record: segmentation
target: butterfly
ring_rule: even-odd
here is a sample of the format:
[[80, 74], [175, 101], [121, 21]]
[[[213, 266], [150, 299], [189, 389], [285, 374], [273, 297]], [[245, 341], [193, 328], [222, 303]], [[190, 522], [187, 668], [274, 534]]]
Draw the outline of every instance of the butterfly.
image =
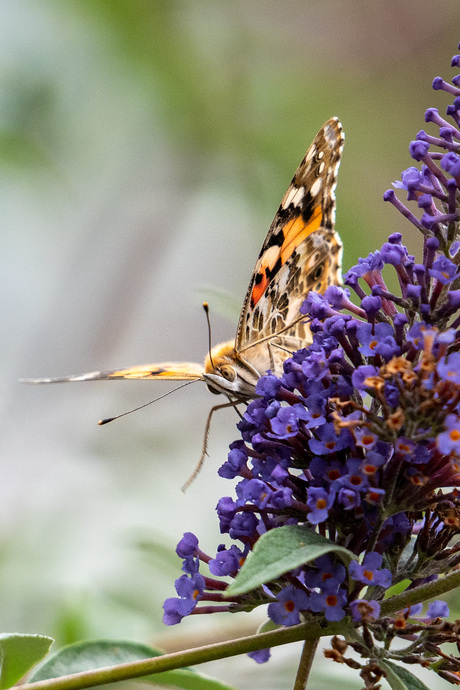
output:
[[256, 383], [269, 370], [277, 376], [282, 374], [284, 360], [297, 350], [311, 343], [310, 330], [299, 310], [308, 293], [313, 290], [323, 294], [328, 286], [341, 283], [342, 242], [335, 228], [335, 190], [345, 135], [337, 117], [327, 121], [317, 134], [296, 171], [273, 220], [257, 260], [242, 307], [235, 339], [210, 348], [203, 365], [190, 362], [165, 362], [64, 377], [27, 380], [34, 383], [120, 379], [148, 379], [190, 382], [203, 379], [211, 393], [226, 395], [229, 402], [212, 407], [208, 417], [202, 456], [192, 479], [199, 470], [206, 454], [206, 442], [212, 414], [218, 409], [247, 402], [256, 397]]

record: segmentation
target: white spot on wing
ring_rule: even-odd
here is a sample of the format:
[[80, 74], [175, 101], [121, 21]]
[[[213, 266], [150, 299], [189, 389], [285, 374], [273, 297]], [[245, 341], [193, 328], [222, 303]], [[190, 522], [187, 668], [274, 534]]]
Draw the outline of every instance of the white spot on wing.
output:
[[291, 205], [297, 207], [301, 203], [305, 193], [305, 190], [303, 186], [298, 188], [293, 186], [293, 187], [289, 189], [283, 200], [282, 205], [282, 209], [287, 209]]
[[302, 186], [297, 189], [295, 194], [292, 200], [293, 206], [297, 206], [301, 203], [305, 193], [304, 187]]
[[312, 145], [308, 152], [307, 152], [305, 160], [306, 162], [310, 162], [316, 153], [317, 150], [316, 145]]
[[283, 209], [287, 209], [290, 204], [291, 204], [292, 200], [295, 195], [297, 190], [296, 187], [290, 187], [287, 191], [284, 198], [283, 197], [282, 206]]
[[320, 192], [322, 185], [322, 179], [318, 177], [313, 184], [310, 189], [310, 193], [312, 197], [316, 197], [319, 192]]
[[[260, 266], [263, 265], [265, 269], [267, 267], [270, 269], [275, 265], [279, 257], [279, 247], [275, 246], [272, 246], [266, 250], [260, 259]], [[256, 270], [259, 270], [259, 264], [256, 268]]]

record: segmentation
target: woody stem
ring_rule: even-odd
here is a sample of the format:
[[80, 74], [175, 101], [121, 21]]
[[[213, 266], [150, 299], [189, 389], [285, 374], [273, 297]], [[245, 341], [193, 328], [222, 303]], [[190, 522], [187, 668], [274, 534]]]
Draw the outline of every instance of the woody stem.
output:
[[314, 657], [319, 640], [318, 638], [314, 639], [309, 639], [305, 640], [293, 690], [306, 690], [309, 676], [311, 669]]

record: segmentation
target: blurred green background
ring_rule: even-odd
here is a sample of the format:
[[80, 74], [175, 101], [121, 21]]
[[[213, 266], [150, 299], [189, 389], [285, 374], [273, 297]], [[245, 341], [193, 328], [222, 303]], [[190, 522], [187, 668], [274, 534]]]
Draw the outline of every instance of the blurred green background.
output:
[[[202, 548], [212, 554], [221, 540], [213, 508], [220, 496], [232, 493], [230, 484], [216, 477], [216, 468], [225, 460], [228, 444], [237, 437], [234, 411], [224, 411], [213, 419], [208, 462], [185, 496], [180, 488], [199, 458], [206, 415], [214, 400], [199, 383], [107, 427], [97, 427], [97, 420], [139, 405], [166, 391], [166, 384], [150, 382], [100, 382], [36, 388], [18, 385], [18, 377], [53, 376], [173, 359], [203, 361], [208, 339], [201, 303], [205, 298], [211, 305], [214, 342], [231, 338], [256, 256], [290, 178], [316, 132], [331, 115], [340, 116], [347, 136], [338, 185], [337, 225], [345, 244], [344, 269], [380, 246], [391, 232], [401, 230], [411, 251], [420, 254], [419, 237], [391, 206], [382, 203], [382, 194], [409, 164], [408, 143], [423, 126], [426, 106], [446, 107], [447, 96], [430, 91], [433, 76], [453, 77], [450, 60], [460, 38], [458, 0], [383, 0], [251, 1], [171, 0], [3, 0], [0, 6], [0, 152], [2, 368], [1, 377], [3, 464], [0, 541], [1, 630], [50, 634], [61, 644], [83, 638], [120, 637], [174, 647], [251, 632], [262, 618], [259, 614], [192, 618], [169, 630], [161, 624], [163, 598], [174, 595], [173, 582], [180, 573], [174, 546], [185, 530], [198, 533]], [[245, 689], [292, 687], [299, 647], [275, 650], [271, 666], [259, 667], [245, 657], [207, 665], [206, 671]], [[329, 666], [318, 656], [314, 688], [328, 688], [335, 674], [344, 685], [344, 668]], [[350, 688], [360, 684], [353, 674]]]

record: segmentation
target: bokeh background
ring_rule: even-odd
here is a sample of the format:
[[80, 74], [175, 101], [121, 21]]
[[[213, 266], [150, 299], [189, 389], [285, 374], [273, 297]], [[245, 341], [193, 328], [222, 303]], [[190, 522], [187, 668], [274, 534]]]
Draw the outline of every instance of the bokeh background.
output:
[[[210, 302], [214, 342], [231, 338], [256, 256], [290, 178], [319, 127], [334, 114], [342, 119], [347, 141], [339, 177], [337, 225], [345, 243], [345, 269], [380, 246], [391, 232], [401, 230], [411, 251], [421, 256], [419, 238], [381, 195], [410, 163], [407, 143], [424, 124], [423, 112], [431, 104], [443, 108], [448, 98], [430, 90], [433, 76], [453, 77], [450, 60], [460, 38], [458, 0], [374, 0], [370, 4], [355, 0], [234, 0], [224, 3], [205, 0], [2, 0], [0, 7], [0, 80], [1, 336], [2, 472], [0, 510], [0, 630], [50, 634], [59, 645], [86, 637], [127, 638], [174, 648], [251, 632], [262, 618], [260, 614], [190, 618], [172, 630], [161, 624], [163, 598], [171, 596], [180, 565], [173, 548], [185, 530], [198, 533], [203, 550], [213, 553], [220, 540], [214, 510], [218, 498], [233, 489], [215, 475], [237, 433], [232, 409], [213, 418], [208, 462], [185, 496], [180, 489], [199, 457], [206, 415], [214, 400], [199, 383], [103, 428], [96, 421], [139, 405], [168, 390], [166, 384], [153, 382], [96, 382], [43, 387], [19, 385], [19, 377], [59, 375], [173, 359], [202, 361], [207, 348], [207, 332], [201, 302]], [[205, 670], [242, 688], [292, 688], [299, 646], [274, 650], [274, 660], [264, 667], [242, 658], [207, 665]], [[336, 675], [345, 688], [346, 672], [317, 658], [314, 688], [328, 688]], [[359, 679], [352, 675], [349, 687], [358, 687]]]

